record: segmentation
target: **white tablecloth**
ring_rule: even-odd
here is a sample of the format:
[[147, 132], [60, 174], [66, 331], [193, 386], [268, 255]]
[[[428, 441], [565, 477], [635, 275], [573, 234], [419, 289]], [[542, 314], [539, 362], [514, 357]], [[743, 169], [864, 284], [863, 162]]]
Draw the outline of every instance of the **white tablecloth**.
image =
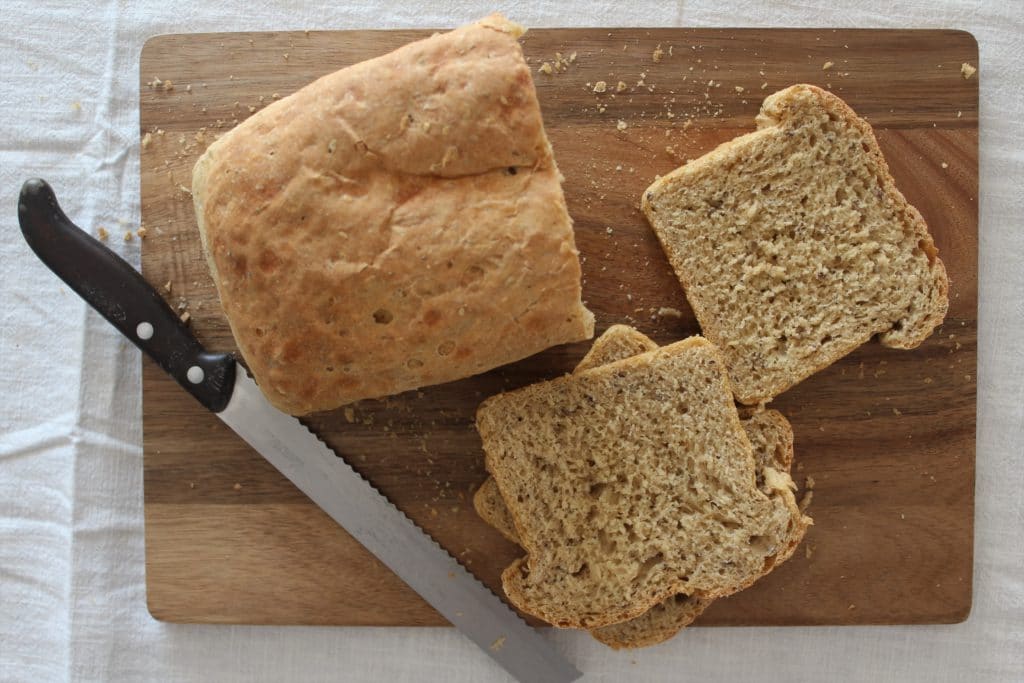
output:
[[[145, 607], [139, 354], [35, 259], [18, 232], [14, 199], [24, 179], [39, 174], [53, 182], [69, 215], [85, 226], [106, 225], [114, 236], [139, 224], [138, 61], [143, 40], [157, 33], [194, 31], [453, 26], [481, 16], [494, 7], [464, 0], [368, 3], [238, 0], [217, 3], [101, 0], [68, 4], [5, 0], [0, 46], [0, 220], [0, 681], [118, 680], [159, 681], [337, 680], [505, 681], [508, 677], [453, 629], [264, 627], [217, 627], [163, 624], [152, 619]], [[635, 652], [613, 653], [583, 634], [559, 632], [550, 637], [592, 680], [925, 681], [1024, 681], [1024, 462], [1024, 306], [1024, 174], [1024, 7], [1016, 0], [918, 0], [890, 10], [890, 0], [819, 1], [680, 0], [676, 3], [609, 0], [562, 0], [540, 9], [527, 2], [498, 3], [507, 15], [530, 26], [614, 25], [951, 27], [971, 30], [980, 42], [981, 115], [980, 340], [974, 609], [967, 623], [954, 626], [690, 629], [663, 646]], [[108, 243], [137, 265], [139, 245], [114, 238]]]

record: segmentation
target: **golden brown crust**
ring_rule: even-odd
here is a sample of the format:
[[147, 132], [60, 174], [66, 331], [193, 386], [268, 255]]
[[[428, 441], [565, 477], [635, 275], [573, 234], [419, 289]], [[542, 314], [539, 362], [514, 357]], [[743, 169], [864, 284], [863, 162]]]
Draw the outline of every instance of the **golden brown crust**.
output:
[[[920, 344], [944, 318], [948, 307], [948, 278], [926, 224], [917, 209], [910, 205], [896, 186], [870, 125], [862, 119], [840, 98], [815, 86], [798, 84], [769, 96], [765, 101], [757, 118], [758, 130], [724, 143], [704, 156], [654, 181], [642, 195], [641, 207], [655, 231], [675, 270], [705, 336], [724, 349], [737, 401], [749, 405], [767, 402], [786, 389], [830, 365], [876, 334], [883, 345], [900, 348], [914, 348]], [[930, 287], [913, 301], [914, 316], [894, 328], [892, 320], [881, 320], [873, 326], [860, 329], [857, 337], [844, 344], [829, 345], [784, 377], [769, 383], [752, 380], [741, 367], [742, 363], [729, 349], [730, 332], [723, 328], [713, 301], [694, 294], [694, 275], [681, 265], [685, 259], [686, 245], [677, 244], [669, 237], [656, 206], [659, 196], [690, 178], [732, 164], [735, 153], [750, 148], [784, 130], [790, 122], [799, 120], [802, 113], [815, 108], [828, 113], [830, 117], [856, 129], [864, 140], [863, 151], [869, 157], [886, 203], [896, 208], [899, 222], [915, 239], [920, 249], [927, 255]]]
[[257, 113], [212, 145], [194, 168], [193, 195], [205, 251], [239, 349], [268, 399], [287, 413], [302, 414], [468, 376], [533, 354], [551, 346], [592, 337], [593, 317], [580, 303], [580, 266], [558, 172], [544, 130], [531, 76], [515, 38], [522, 30], [497, 15], [478, 23], [407, 45], [389, 54], [328, 75]]

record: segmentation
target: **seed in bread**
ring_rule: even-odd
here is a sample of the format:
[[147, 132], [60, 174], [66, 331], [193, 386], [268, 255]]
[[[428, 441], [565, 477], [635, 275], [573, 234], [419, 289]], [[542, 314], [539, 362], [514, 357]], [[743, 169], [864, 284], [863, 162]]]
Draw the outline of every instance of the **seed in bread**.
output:
[[796, 85], [769, 96], [762, 105], [755, 132], [740, 137], [656, 180], [642, 196], [642, 208], [660, 241], [707, 338], [721, 348], [737, 400], [748, 405], [766, 401], [852, 351], [877, 333], [883, 346], [914, 349], [943, 321], [948, 305], [948, 278], [923, 218], [896, 187], [871, 128], [839, 98], [814, 86]]
[[407, 45], [391, 53], [335, 72], [264, 108], [211, 145], [194, 167], [193, 198], [204, 250], [236, 342], [261, 389], [276, 407], [297, 415], [473, 375], [560, 344], [592, 337], [593, 317], [581, 303], [581, 272], [571, 223], [528, 66], [516, 39], [523, 29], [496, 14], [474, 24]]
[[719, 352], [705, 339], [694, 337], [634, 357], [488, 399], [477, 412], [477, 426], [482, 438], [487, 464], [510, 511], [527, 557], [513, 563], [502, 575], [505, 592], [516, 606], [559, 627], [596, 628], [630, 620], [677, 593], [712, 598], [730, 594], [747, 586], [772, 568], [778, 556], [787, 551], [792, 530], [803, 522], [792, 493], [792, 479], [771, 467], [766, 470], [765, 483], [780, 495], [769, 497], [756, 487], [753, 451], [742, 429]]

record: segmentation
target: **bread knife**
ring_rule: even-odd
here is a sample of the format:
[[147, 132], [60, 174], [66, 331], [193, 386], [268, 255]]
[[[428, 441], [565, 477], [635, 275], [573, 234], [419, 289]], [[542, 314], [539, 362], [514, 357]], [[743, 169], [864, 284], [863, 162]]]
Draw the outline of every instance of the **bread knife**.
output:
[[567, 683], [583, 675], [437, 543], [297, 419], [274, 408], [231, 354], [208, 352], [160, 295], [134, 268], [93, 237], [74, 225], [61, 210], [51, 187], [41, 179], [27, 180], [20, 194], [18, 210], [22, 233], [35, 254], [57, 275], [203, 405], [213, 412], [333, 519], [494, 660], [520, 681], [531, 683]]

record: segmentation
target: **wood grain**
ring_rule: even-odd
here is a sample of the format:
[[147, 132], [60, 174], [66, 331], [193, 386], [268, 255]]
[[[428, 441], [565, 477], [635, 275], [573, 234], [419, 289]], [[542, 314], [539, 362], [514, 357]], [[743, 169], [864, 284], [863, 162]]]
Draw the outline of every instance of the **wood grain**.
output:
[[[969, 34], [953, 31], [628, 29], [531, 30], [522, 41], [533, 66], [577, 53], [564, 73], [535, 77], [548, 131], [555, 148], [583, 259], [584, 295], [601, 329], [628, 321], [663, 344], [699, 331], [675, 278], [636, 203], [651, 179], [751, 128], [763, 96], [800, 81], [829, 86], [872, 122], [899, 186], [928, 221], [952, 280], [951, 307], [946, 323], [917, 351], [888, 350], [873, 342], [787, 392], [773, 404], [790, 417], [796, 433], [796, 480], [814, 479], [813, 526], [798, 556], [747, 591], [714, 604], [699, 624], [837, 624], [954, 622], [966, 618], [971, 604], [974, 476], [977, 277], [977, 80], [960, 77], [961, 63], [977, 64], [977, 44]], [[433, 625], [446, 622], [217, 420], [146, 361], [143, 374], [147, 583], [149, 609], [159, 620], [227, 623]], [[143, 273], [152, 284], [173, 286], [167, 299], [186, 304], [198, 337], [215, 350], [235, 348], [201, 255], [189, 194], [191, 167], [208, 142], [263, 105], [337, 68], [389, 51], [430, 31], [165, 35], [148, 41], [141, 56], [140, 135], [150, 134], [142, 152]], [[499, 590], [499, 573], [519, 551], [477, 518], [468, 500], [485, 476], [479, 440], [471, 422], [476, 405], [486, 396], [569, 371], [588, 349], [578, 343], [469, 379], [309, 418], [311, 427], [486, 583]], [[594, 95], [593, 83], [629, 84], [621, 94]], [[663, 305], [683, 310], [682, 319], [652, 315]], [[173, 81], [173, 88], [150, 85], [156, 78]], [[657, 63], [651, 55], [660, 44], [665, 56]]]

